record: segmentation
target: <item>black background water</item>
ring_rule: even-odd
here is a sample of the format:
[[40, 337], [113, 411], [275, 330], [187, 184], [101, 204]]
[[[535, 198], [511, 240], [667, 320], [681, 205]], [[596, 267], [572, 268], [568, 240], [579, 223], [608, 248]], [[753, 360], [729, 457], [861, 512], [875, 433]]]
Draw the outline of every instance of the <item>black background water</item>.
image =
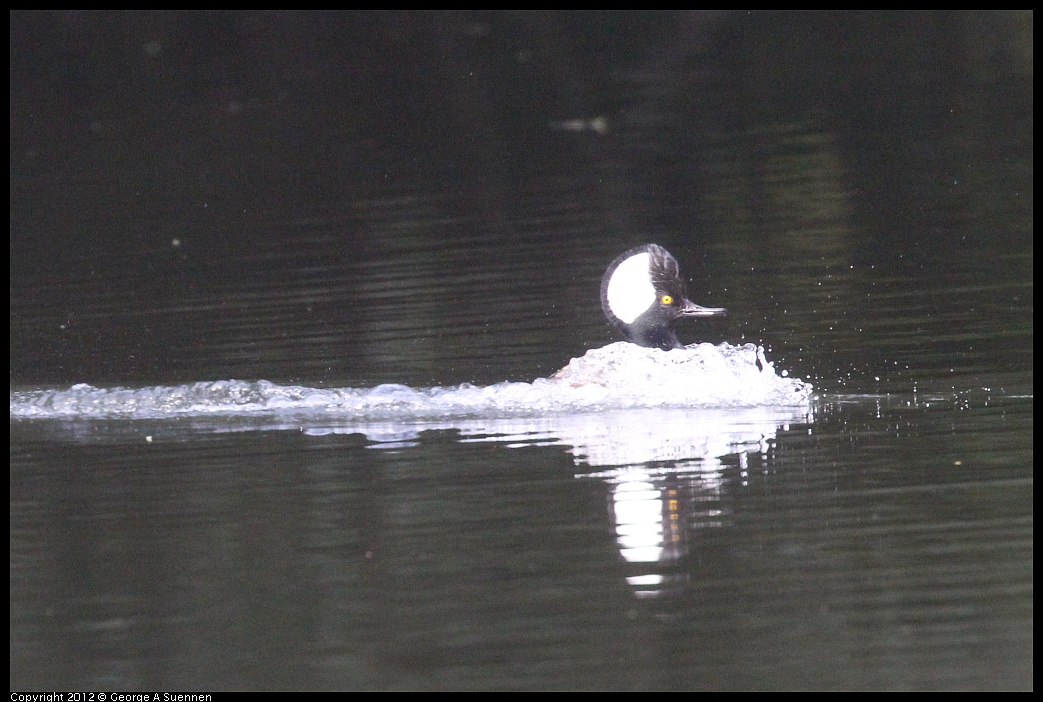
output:
[[120, 690], [162, 688], [1031, 688], [1032, 672], [1032, 14], [1023, 12], [733, 13], [27, 13], [11, 15], [11, 388], [171, 384], [237, 378], [332, 387], [398, 383], [423, 386], [533, 379], [614, 338], [597, 306], [603, 266], [628, 246], [656, 240], [680, 259], [696, 302], [730, 308], [731, 318], [683, 327], [682, 339], [765, 343], [778, 366], [812, 381], [824, 396], [809, 424], [780, 431], [769, 454], [733, 455], [684, 480], [683, 494], [724, 514], [709, 528], [694, 509], [671, 595], [642, 599], [629, 586], [606, 506], [607, 482], [576, 479], [574, 458], [559, 447], [462, 442], [454, 431], [429, 432], [398, 452], [372, 450], [360, 434], [319, 437], [284, 431], [217, 433], [174, 423], [152, 444], [136, 429], [12, 422], [12, 688]]

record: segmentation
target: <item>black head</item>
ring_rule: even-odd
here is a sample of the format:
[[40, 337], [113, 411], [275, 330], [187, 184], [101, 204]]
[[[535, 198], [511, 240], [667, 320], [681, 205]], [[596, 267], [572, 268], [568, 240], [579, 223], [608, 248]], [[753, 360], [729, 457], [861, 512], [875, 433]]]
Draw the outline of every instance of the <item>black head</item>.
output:
[[647, 244], [627, 251], [612, 262], [603, 277], [601, 289], [602, 308], [607, 318], [628, 340], [641, 346], [664, 349], [683, 348], [672, 326], [682, 317], [707, 317], [725, 315], [726, 309], [701, 307], [687, 299], [684, 282], [676, 259], [665, 249], [655, 244]]

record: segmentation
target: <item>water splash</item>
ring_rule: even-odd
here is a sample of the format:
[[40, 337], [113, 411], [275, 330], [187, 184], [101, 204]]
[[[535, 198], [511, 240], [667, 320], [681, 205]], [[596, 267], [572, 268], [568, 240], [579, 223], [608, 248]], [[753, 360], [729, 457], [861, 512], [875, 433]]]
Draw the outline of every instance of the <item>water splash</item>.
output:
[[159, 418], [193, 416], [238, 416], [264, 414], [287, 416], [337, 416], [357, 418], [393, 418], [466, 416], [535, 416], [551, 413], [585, 412], [648, 407], [677, 408], [706, 407], [782, 407], [807, 406], [813, 391], [809, 384], [777, 374], [761, 348], [751, 344], [741, 346], [700, 344], [668, 352], [621, 342], [587, 352], [550, 377], [528, 383], [508, 382], [482, 387], [466, 384], [453, 387], [414, 388], [391, 383], [370, 388], [341, 388], [327, 389], [281, 385], [266, 381], [221, 380], [168, 387], [126, 388], [99, 388], [82, 383], [63, 390], [13, 391], [10, 396], [11, 418]]

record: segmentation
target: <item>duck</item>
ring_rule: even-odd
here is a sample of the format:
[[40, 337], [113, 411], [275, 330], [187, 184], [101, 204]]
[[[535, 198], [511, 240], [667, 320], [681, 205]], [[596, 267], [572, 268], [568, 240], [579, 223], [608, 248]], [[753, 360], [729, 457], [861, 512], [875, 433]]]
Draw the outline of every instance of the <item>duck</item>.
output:
[[685, 284], [676, 258], [662, 246], [650, 243], [633, 248], [618, 256], [608, 267], [602, 279], [601, 290], [601, 305], [606, 318], [628, 341], [643, 347], [670, 350], [684, 348], [675, 329], [675, 324], [683, 318], [707, 318], [727, 315], [726, 309], [698, 305], [687, 298]]

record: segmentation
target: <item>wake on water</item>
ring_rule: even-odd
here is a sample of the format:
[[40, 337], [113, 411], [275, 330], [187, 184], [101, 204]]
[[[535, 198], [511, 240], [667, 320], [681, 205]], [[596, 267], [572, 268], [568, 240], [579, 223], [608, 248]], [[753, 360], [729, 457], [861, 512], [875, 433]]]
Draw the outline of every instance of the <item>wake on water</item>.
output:
[[11, 391], [10, 412], [11, 418], [126, 418], [157, 419], [177, 417], [274, 415], [287, 416], [333, 416], [375, 419], [458, 417], [525, 416], [638, 408], [728, 408], [808, 406], [814, 390], [809, 383], [776, 372], [762, 348], [749, 343], [742, 346], [699, 344], [669, 351], [640, 347], [631, 343], [619, 342], [587, 352], [547, 379], [542, 377], [532, 382], [507, 382], [481, 387], [466, 384], [453, 387], [413, 388], [392, 383], [371, 388], [341, 388], [327, 389], [281, 385], [266, 381], [221, 380], [169, 387], [125, 388], [99, 388], [84, 384], [58, 390]]

